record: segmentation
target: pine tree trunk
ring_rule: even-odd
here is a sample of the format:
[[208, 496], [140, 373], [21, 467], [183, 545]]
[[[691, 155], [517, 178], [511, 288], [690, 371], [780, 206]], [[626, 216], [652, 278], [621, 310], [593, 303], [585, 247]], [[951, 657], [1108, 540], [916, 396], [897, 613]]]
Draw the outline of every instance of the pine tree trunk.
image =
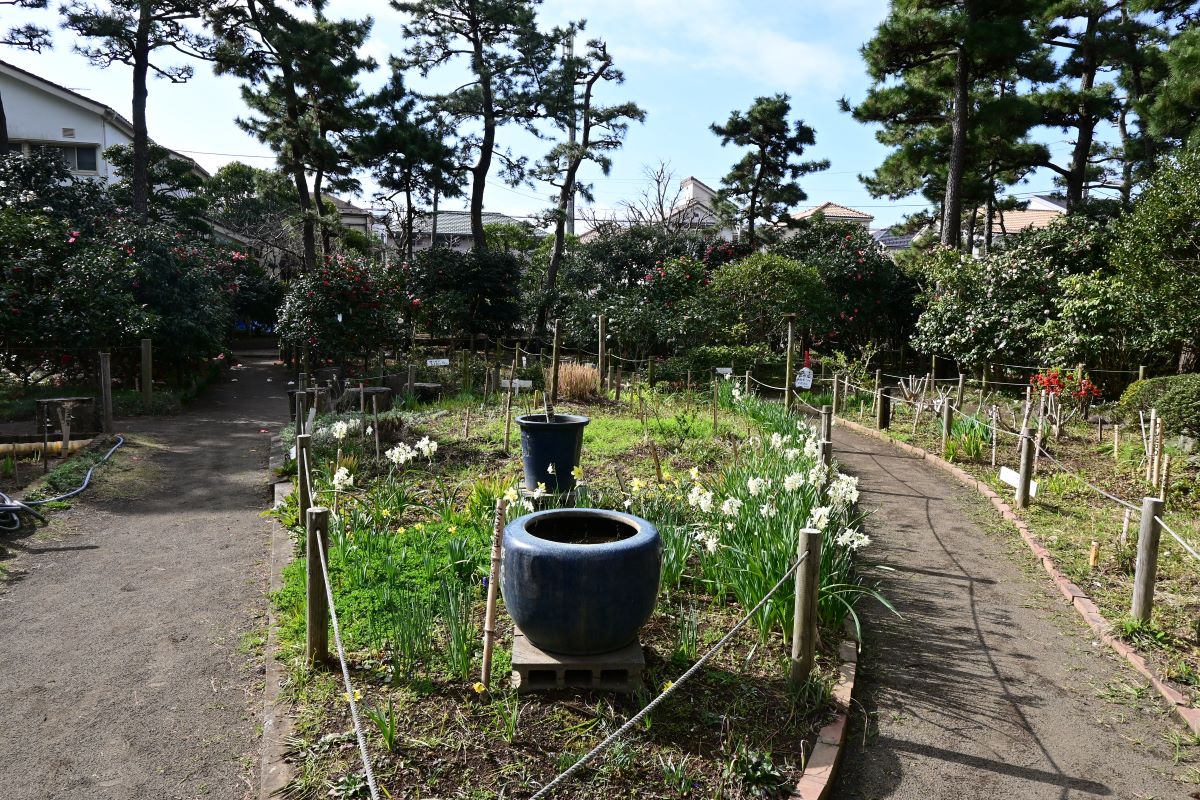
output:
[[132, 112], [134, 132], [132, 160], [132, 209], [138, 222], [145, 223], [148, 218], [149, 179], [148, 175], [149, 157], [148, 149], [149, 143], [146, 117], [147, 95], [147, 80], [149, 64], [151, 22], [150, 15], [150, 0], [142, 0], [139, 4], [139, 16], [133, 51], [133, 85]]
[[470, 203], [470, 219], [472, 234], [472, 248], [476, 251], [486, 249], [485, 233], [482, 219], [484, 195], [487, 177], [492, 159], [495, 144], [496, 128], [495, 100], [489, 71], [487, 70], [483, 51], [484, 44], [481, 38], [476, 37], [474, 41], [474, 70], [479, 79], [482, 102], [482, 120], [483, 130], [478, 161], [472, 169], [472, 187]]
[[0, 97], [0, 155], [7, 154], [10, 143], [7, 127], [7, 120], [4, 108], [2, 95]]
[[1086, 96], [1093, 89], [1097, 72], [1099, 67], [1095, 41], [1098, 16], [1095, 12], [1088, 16], [1087, 26], [1081, 39], [1079, 48], [1084, 65], [1079, 88], [1081, 99], [1077, 109], [1078, 133], [1071, 160], [1067, 182], [1067, 203], [1068, 211], [1072, 209], [1083, 200], [1084, 190], [1087, 180], [1088, 161], [1093, 144], [1096, 119], [1088, 112]]
[[535, 325], [535, 333], [540, 334], [546, 327], [552, 294], [555, 290], [558, 272], [560, 268], [565, 247], [566, 217], [569, 201], [573, 193], [577, 173], [581, 160], [573, 157], [566, 172], [558, 200], [552, 251], [544, 282], [544, 291], [542, 300], [539, 304]]
[[969, 81], [969, 59], [965, 45], [960, 45], [956, 56], [955, 75], [955, 92], [951, 127], [952, 138], [943, 208], [943, 221], [940, 240], [941, 244], [959, 249], [962, 245], [962, 213], [961, 202], [963, 177], [965, 166], [965, 152], [968, 123]]

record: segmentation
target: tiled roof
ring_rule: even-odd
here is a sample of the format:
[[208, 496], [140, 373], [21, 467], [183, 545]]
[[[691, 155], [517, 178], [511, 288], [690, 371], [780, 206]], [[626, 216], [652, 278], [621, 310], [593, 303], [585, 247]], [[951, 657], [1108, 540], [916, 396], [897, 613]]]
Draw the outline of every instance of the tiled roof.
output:
[[993, 215], [993, 234], [1012, 234], [1029, 229], [1043, 229], [1064, 215], [1060, 212], [1047, 210], [1032, 210], [1023, 210], [996, 211]]
[[872, 215], [831, 202], [826, 202], [817, 206], [789, 215], [795, 219], [802, 219], [810, 217], [819, 212], [828, 218], [849, 219], [863, 219], [870, 220], [875, 219]]
[[872, 238], [887, 250], [891, 251], [907, 249], [911, 244], [912, 240], [918, 235], [918, 232], [911, 232], [899, 234], [892, 233], [887, 228], [871, 231]]
[[350, 202], [334, 195], [325, 195], [340, 212], [346, 212], [364, 214], [368, 214], [367, 210], [357, 206]]
[[[471, 228], [470, 213], [466, 211], [439, 211], [437, 215], [437, 235], [442, 236], [471, 236]], [[482, 212], [482, 221], [484, 225], [497, 223], [514, 224], [521, 224], [521, 221], [497, 212]], [[433, 230], [433, 222], [432, 215], [421, 215], [414, 222], [414, 234], [428, 235]], [[546, 232], [535, 227], [533, 231], [535, 236], [546, 236]]]

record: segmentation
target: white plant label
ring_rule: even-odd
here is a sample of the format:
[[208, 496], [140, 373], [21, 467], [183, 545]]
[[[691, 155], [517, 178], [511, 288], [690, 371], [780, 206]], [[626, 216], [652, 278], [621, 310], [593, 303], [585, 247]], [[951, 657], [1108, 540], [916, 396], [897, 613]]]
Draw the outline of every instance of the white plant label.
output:
[[[1001, 466], [999, 474], [1000, 480], [1014, 489], [1018, 487], [1020, 478], [1019, 473], [1007, 467]], [[1037, 481], [1030, 480], [1030, 497], [1036, 497], [1037, 493]]]
[[427, 359], [427, 366], [434, 367], [445, 367], [450, 365], [450, 359], [446, 358], [442, 358], [438, 359]]
[[795, 378], [795, 388], [806, 390], [811, 388], [813, 381], [813, 373], [810, 368], [806, 367], [800, 369]]
[[533, 389], [533, 384], [532, 380], [526, 380], [518, 379], [514, 381], [510, 381], [509, 379], [502, 379], [501, 384], [502, 388], [510, 388], [510, 386], [519, 392], [520, 389]]
[[732, 367], [717, 367], [715, 371], [719, 375], [732, 375], [733, 370]]

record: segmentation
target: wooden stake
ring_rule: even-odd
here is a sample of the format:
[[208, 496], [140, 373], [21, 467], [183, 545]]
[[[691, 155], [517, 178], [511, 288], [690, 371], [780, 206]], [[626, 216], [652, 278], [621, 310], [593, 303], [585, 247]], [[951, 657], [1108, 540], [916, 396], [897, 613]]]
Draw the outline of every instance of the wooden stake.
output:
[[511, 426], [512, 420], [512, 405], [514, 390], [516, 379], [515, 375], [520, 356], [520, 345], [518, 341], [515, 347], [513, 363], [510, 372], [510, 383], [507, 394], [505, 408], [506, 419], [505, 424], [503, 449], [506, 456], [509, 450]]
[[[787, 327], [787, 335], [784, 386], [784, 404], [785, 410], [790, 411], [792, 406], [793, 384], [793, 375], [794, 327], [796, 314], [789, 313], [784, 315]], [[714, 411], [714, 430], [715, 428], [715, 409]]]
[[373, 393], [372, 398], [373, 425], [372, 427], [374, 438], [376, 461], [380, 460], [381, 456], [380, 442], [379, 421], [378, 395]]
[[1164, 510], [1168, 496], [1170, 485], [1170, 467], [1171, 461], [1169, 455], [1164, 455], [1163, 462], [1159, 492], [1159, 496], [1163, 502]]
[[1113, 446], [1114, 462], [1119, 464], [1120, 440], [1120, 428], [1119, 424], [1114, 424], [1113, 429]]
[[712, 417], [713, 439], [717, 438], [718, 412], [718, 398], [719, 386], [717, 377], [714, 373], [713, 384], [712, 411]]
[[486, 689], [490, 689], [491, 667], [495, 638], [495, 624], [497, 589], [500, 571], [504, 526], [507, 503], [502, 497], [496, 501], [490, 566], [483, 632], [483, 656], [481, 672], [481, 681]]
[[102, 408], [102, 429], [105, 434], [112, 434], [114, 429], [113, 418], [111, 366], [110, 354], [102, 351], [99, 355], [99, 374]]
[[144, 405], [149, 414], [153, 398], [153, 370], [152, 366], [153, 354], [152, 340], [144, 337], [141, 341], [141, 391]]
[[790, 680], [793, 687], [803, 686], [808, 680], [815, 657], [817, 640], [817, 604], [819, 588], [822, 536], [820, 530], [807, 529], [800, 531], [797, 558], [805, 559], [796, 570]]
[[606, 316], [602, 314], [598, 316], [598, 352], [597, 369], [599, 374], [600, 390], [602, 396], [605, 388], [606, 348]]
[[1098, 541], [1092, 540], [1089, 556], [1089, 567], [1091, 571], [1095, 571], [1099, 565], [1099, 550], [1100, 546]]
[[547, 422], [550, 422], [549, 416], [553, 416], [553, 407], [557, 404], [559, 383], [560, 341], [560, 320], [555, 319], [553, 326], [552, 360], [551, 369], [551, 378], [548, 402], [551, 410], [548, 413], [548, 417]]
[[325, 664], [328, 659], [328, 634], [329, 612], [320, 553], [328, 551], [328, 529], [330, 514], [329, 508], [316, 507], [308, 510], [306, 520], [306, 635], [305, 658], [307, 666], [311, 669]]
[[1163, 504], [1160, 499], [1152, 497], [1144, 497], [1141, 514], [1141, 522], [1138, 543], [1131, 614], [1135, 619], [1143, 623], [1151, 621], [1161, 527], [1157, 520], [1163, 512]]

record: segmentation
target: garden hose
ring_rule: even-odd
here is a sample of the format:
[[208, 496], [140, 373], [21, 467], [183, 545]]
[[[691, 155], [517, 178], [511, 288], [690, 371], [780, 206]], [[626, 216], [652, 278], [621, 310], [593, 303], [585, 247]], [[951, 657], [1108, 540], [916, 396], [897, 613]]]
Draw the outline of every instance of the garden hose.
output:
[[88, 486], [95, 468], [104, 463], [125, 443], [124, 437], [118, 435], [116, 443], [107, 452], [103, 457], [89, 468], [80, 486], [69, 492], [54, 497], [38, 500], [24, 501], [14, 500], [0, 491], [0, 530], [16, 530], [20, 528], [21, 524], [18, 514], [22, 512], [30, 514], [46, 525], [47, 519], [32, 507], [39, 506], [67, 499], [84, 491]]

